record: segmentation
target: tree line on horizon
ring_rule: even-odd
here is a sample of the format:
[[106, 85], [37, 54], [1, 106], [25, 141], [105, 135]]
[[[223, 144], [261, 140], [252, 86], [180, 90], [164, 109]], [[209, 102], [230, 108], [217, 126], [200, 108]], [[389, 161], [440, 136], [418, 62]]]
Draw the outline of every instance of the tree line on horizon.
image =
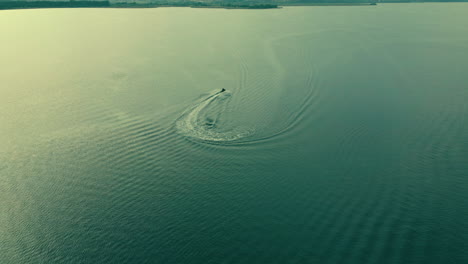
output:
[[63, 8], [86, 7], [144, 7], [171, 6], [206, 7], [215, 6], [231, 8], [244, 8], [255, 9], [276, 8], [280, 5], [297, 4], [310, 4], [345, 3], [349, 4], [356, 3], [373, 3], [378, 2], [382, 3], [399, 2], [467, 2], [468, 0], [25, 0], [0, 0], [0, 9], [42, 8]]
[[63, 1], [53, 1], [47, 0], [43, 1], [39, 0], [29, 1], [8, 1], [0, 0], [0, 9], [11, 9], [34, 8], [63, 8], [86, 7], [109, 7], [111, 3], [107, 0], [89, 0], [79, 1], [75, 0]]

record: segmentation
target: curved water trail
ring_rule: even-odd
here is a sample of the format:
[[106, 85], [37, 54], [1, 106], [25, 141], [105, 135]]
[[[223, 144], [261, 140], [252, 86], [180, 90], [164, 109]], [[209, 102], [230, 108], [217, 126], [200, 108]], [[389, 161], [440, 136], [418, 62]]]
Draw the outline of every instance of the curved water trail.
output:
[[[240, 69], [237, 87], [232, 92], [237, 96], [233, 98], [230, 92], [217, 90], [199, 100], [182, 115], [176, 122], [176, 130], [184, 136], [207, 143], [238, 145], [253, 144], [270, 140], [279, 136], [284, 135], [294, 127], [298, 126], [305, 117], [309, 116], [310, 110], [319, 108], [321, 97], [319, 86], [318, 70], [315, 66], [310, 49], [306, 48], [289, 49], [286, 53], [284, 47], [291, 46], [287, 37], [265, 39], [261, 42], [264, 62], [259, 64], [255, 62], [250, 62], [254, 67], [249, 68], [245, 57], [239, 52]], [[306, 38], [309, 41], [309, 34], [303, 34]], [[301, 64], [297, 62], [305, 61]]]
[[219, 143], [236, 141], [242, 138], [249, 136], [253, 133], [253, 129], [234, 125], [223, 120], [223, 116], [226, 112], [227, 106], [232, 96], [230, 92], [222, 90], [210, 95], [181, 116], [176, 122], [176, 126], [178, 130], [182, 135], [207, 142]]

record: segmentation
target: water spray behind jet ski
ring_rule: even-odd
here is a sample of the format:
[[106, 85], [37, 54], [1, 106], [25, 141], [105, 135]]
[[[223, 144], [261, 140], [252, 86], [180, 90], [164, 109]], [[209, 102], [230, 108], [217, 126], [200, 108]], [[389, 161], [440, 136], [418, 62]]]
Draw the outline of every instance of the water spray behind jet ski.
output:
[[235, 141], [248, 136], [254, 132], [250, 129], [242, 126], [230, 126], [232, 122], [228, 122], [222, 118], [226, 113], [226, 108], [231, 98], [231, 93], [224, 88], [218, 90], [186, 111], [176, 122], [176, 126], [179, 132], [180, 133], [191, 138], [198, 139], [207, 142], [222, 142]]

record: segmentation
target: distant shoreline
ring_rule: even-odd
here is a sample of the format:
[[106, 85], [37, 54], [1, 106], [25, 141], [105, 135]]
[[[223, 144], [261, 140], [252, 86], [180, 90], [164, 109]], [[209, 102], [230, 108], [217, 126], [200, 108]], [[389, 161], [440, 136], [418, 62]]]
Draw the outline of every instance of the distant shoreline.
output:
[[464, 1], [436, 2], [435, 1], [421, 2], [399, 2], [399, 1], [371, 3], [367, 2], [357, 3], [294, 3], [268, 4], [253, 3], [251, 4], [229, 4], [221, 5], [216, 3], [210, 4], [198, 2], [194, 2], [169, 4], [148, 4], [126, 3], [118, 3], [112, 4], [107, 1], [78, 1], [64, 2], [42, 1], [18, 1], [0, 2], [0, 10], [37, 9], [68, 8], [100, 8], [131, 9], [177, 7], [200, 8], [225, 9], [249, 9], [253, 10], [268, 9], [278, 9], [291, 6], [293, 7], [308, 6], [373, 6], [379, 4], [408, 3], [466, 3], [468, 0]]
[[275, 4], [263, 4], [259, 3], [243, 4], [223, 4], [215, 3], [209, 4], [201, 2], [173, 3], [175, 4], [152, 4], [122, 3], [118, 3], [112, 4], [108, 1], [72, 1], [68, 2], [62, 1], [57, 2], [53, 1], [11, 1], [7, 2], [0, 2], [0, 10], [27, 9], [52, 8], [147, 8], [170, 7], [179, 7], [202, 8], [238, 9], [277, 9], [282, 7]]
[[210, 4], [193, 2], [184, 4], [142, 4], [126, 3], [110, 4], [109, 8], [147, 8], [170, 7], [179, 7], [202, 8], [210, 8], [231, 9], [277, 9], [282, 7], [275, 4], [230, 4], [220, 5], [216, 3]]

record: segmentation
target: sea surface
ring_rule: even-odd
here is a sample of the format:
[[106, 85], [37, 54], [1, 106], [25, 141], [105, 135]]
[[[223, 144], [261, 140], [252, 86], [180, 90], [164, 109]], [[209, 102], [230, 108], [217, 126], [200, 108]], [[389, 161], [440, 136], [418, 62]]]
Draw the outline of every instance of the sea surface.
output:
[[251, 263], [374, 264], [468, 264], [468, 3], [446, 4], [380, 4], [376, 6], [338, 6], [288, 7], [272, 10], [238, 10], [175, 8], [135, 9], [56, 9], [0, 11], [0, 264], [65, 263], [154, 263], [247, 264]]

